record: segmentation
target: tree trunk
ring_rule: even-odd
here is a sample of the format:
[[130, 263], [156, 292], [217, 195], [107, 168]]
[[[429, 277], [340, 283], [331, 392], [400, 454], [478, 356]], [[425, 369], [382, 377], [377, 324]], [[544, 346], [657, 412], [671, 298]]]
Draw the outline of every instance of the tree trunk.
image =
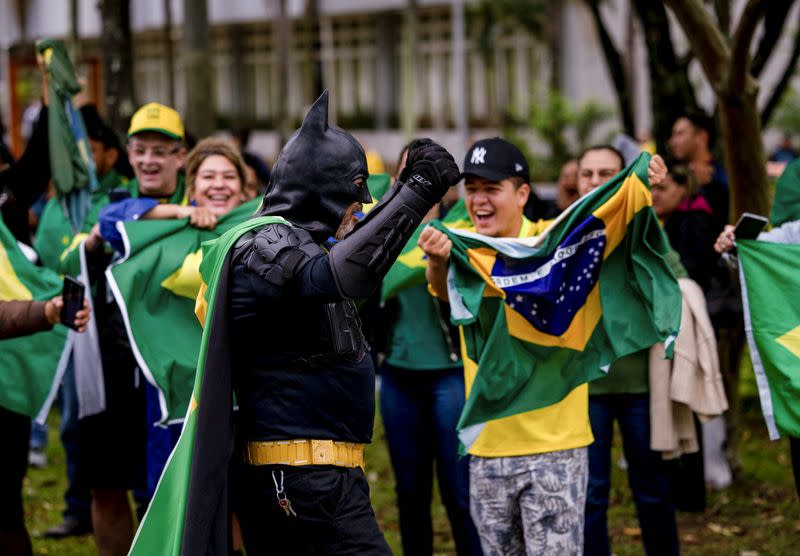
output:
[[717, 95], [719, 111], [720, 135], [725, 156], [731, 197], [729, 221], [735, 222], [744, 211], [768, 216], [770, 207], [769, 184], [765, 167], [766, 157], [762, 140], [762, 132], [759, 113], [756, 102], [757, 88], [754, 83], [743, 91], [732, 91], [722, 92]]
[[278, 89], [276, 124], [280, 147], [284, 145], [289, 135], [288, 90], [288, 79], [289, 31], [288, 27], [290, 23], [287, 17], [287, 0], [279, 0], [279, 10], [278, 17], [273, 28], [273, 47], [276, 52]]
[[668, 16], [663, 4], [649, 0], [633, 0], [638, 16], [641, 21], [647, 48], [652, 110], [654, 119], [653, 126], [653, 136], [660, 152], [667, 152], [667, 143], [674, 121], [684, 113], [699, 110], [693, 88], [688, 76], [687, 66], [681, 63], [676, 56], [670, 33]]
[[70, 27], [69, 50], [69, 54], [75, 68], [75, 69], [79, 71], [81, 60], [80, 38], [78, 18], [78, 0], [70, 0]]
[[601, 15], [599, 4], [596, 0], [590, 0], [586, 2], [591, 12], [597, 30], [609, 73], [615, 88], [618, 108], [624, 131], [631, 137], [635, 137], [635, 127], [632, 98], [631, 75], [626, 69], [625, 64], [619, 51], [615, 46]]
[[562, 71], [563, 57], [562, 52], [564, 3], [559, 0], [549, 0], [547, 4], [549, 24], [546, 31], [547, 49], [549, 60], [550, 73], [549, 78], [549, 87], [551, 91], [561, 91], [562, 79]]
[[167, 98], [170, 106], [175, 107], [175, 58], [172, 36], [172, 25], [173, 25], [171, 4], [173, 0], [163, 0], [164, 15], [165, 15], [163, 31], [162, 30], [165, 49], [166, 75], [168, 88], [167, 93]]
[[451, 0], [451, 24], [452, 78], [457, 92], [454, 99], [453, 114], [453, 119], [459, 143], [459, 149], [466, 148], [469, 138], [468, 107], [466, 91], [468, 90], [466, 64], [466, 46], [465, 33], [464, 0]]
[[308, 58], [310, 66], [310, 93], [309, 103], [313, 103], [322, 93], [324, 89], [321, 55], [320, 24], [319, 17], [318, 0], [306, 0], [305, 13], [305, 22], [307, 26], [309, 35], [308, 48]]
[[401, 123], [403, 132], [404, 141], [409, 141], [415, 136], [417, 127], [416, 92], [416, 39], [417, 17], [417, 0], [406, 0], [406, 6], [404, 12], [404, 18], [402, 50], [401, 76], [402, 98]]
[[103, 59], [105, 79], [105, 100], [106, 114], [111, 126], [119, 133], [124, 135], [127, 130], [130, 118], [136, 106], [133, 83], [133, 71], [129, 0], [101, 0], [100, 7], [102, 21], [101, 46], [104, 55]]
[[215, 115], [210, 48], [210, 35], [207, 11], [207, 0], [184, 0], [184, 22], [182, 42], [185, 80], [186, 84], [186, 106], [184, 114], [187, 130], [199, 139], [211, 135], [215, 128]]

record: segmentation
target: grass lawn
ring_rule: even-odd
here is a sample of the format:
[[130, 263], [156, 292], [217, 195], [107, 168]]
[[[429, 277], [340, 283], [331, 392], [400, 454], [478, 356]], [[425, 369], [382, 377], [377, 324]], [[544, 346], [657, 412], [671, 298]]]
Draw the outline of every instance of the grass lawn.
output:
[[[679, 513], [678, 520], [683, 555], [728, 555], [743, 556], [800, 554], [800, 506], [795, 492], [789, 456], [788, 441], [769, 442], [756, 400], [744, 402], [742, 457], [744, 465], [743, 475], [726, 492], [709, 494], [708, 508], [704, 514]], [[33, 538], [34, 554], [50, 554], [62, 556], [92, 555], [96, 553], [91, 537], [74, 538], [62, 541], [52, 541], [38, 538], [42, 531], [60, 521], [65, 484], [64, 455], [57, 437], [57, 416], [52, 416], [48, 452], [50, 463], [46, 469], [29, 469], [24, 489], [27, 524]], [[387, 539], [395, 554], [401, 554], [399, 530], [392, 474], [381, 423], [377, 420], [374, 444], [369, 447], [367, 458], [367, 473], [371, 486], [373, 504]], [[627, 483], [625, 472], [614, 466], [611, 509], [609, 519], [613, 550], [617, 556], [642, 554], [637, 522]], [[446, 516], [437, 495], [434, 502], [435, 541], [437, 554], [455, 554]], [[614, 461], [618, 458], [621, 445], [617, 434]]]

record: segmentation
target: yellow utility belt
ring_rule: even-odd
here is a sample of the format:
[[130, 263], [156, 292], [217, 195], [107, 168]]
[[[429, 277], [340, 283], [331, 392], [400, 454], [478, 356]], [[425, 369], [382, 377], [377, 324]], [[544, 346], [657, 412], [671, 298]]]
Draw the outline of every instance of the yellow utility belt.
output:
[[250, 465], [261, 465], [278, 464], [294, 466], [315, 465], [332, 465], [344, 467], [359, 467], [364, 468], [364, 450], [365, 444], [329, 440], [296, 439], [281, 441], [249, 441], [244, 450], [244, 461]]

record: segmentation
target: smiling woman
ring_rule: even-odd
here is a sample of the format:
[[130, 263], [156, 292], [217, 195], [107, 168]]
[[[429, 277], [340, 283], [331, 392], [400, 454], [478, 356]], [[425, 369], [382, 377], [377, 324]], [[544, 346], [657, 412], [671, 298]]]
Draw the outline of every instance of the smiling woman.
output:
[[208, 138], [199, 142], [187, 157], [185, 165], [189, 196], [197, 206], [205, 208], [215, 216], [224, 215], [244, 201], [243, 185], [246, 181], [246, 170], [244, 162], [232, 144], [222, 139]]

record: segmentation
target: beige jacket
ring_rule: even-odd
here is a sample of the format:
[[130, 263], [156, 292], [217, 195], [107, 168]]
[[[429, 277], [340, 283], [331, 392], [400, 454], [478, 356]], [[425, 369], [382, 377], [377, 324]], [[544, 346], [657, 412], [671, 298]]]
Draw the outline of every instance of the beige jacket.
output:
[[662, 452], [663, 459], [677, 458], [682, 454], [699, 451], [693, 412], [703, 421], [721, 414], [728, 408], [720, 370], [715, 336], [706, 307], [706, 302], [701, 288], [691, 279], [679, 279], [682, 296], [682, 311], [680, 331], [674, 345], [674, 357], [672, 361], [664, 359], [664, 344], [658, 344], [651, 348], [649, 369], [651, 418], [651, 449]]

